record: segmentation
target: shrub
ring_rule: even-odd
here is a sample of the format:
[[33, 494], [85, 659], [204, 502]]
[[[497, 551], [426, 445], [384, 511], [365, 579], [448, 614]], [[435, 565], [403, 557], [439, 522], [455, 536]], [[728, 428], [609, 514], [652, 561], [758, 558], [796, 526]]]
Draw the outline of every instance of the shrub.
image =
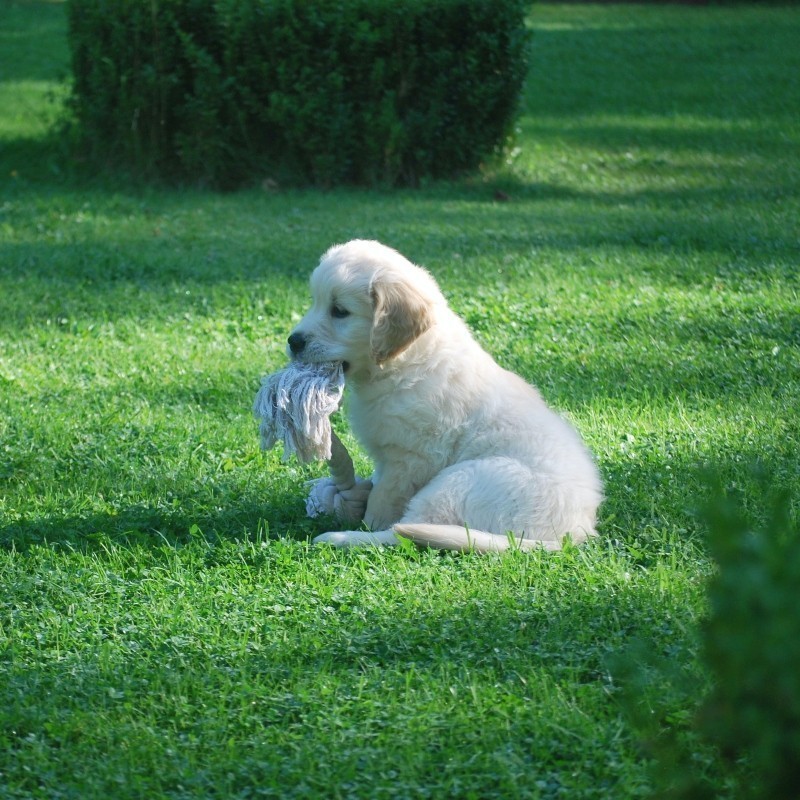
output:
[[737, 796], [744, 798], [795, 798], [800, 796], [800, 607], [797, 600], [800, 583], [800, 528], [791, 519], [791, 498], [785, 493], [776, 495], [771, 502], [770, 516], [762, 531], [752, 529], [737, 503], [720, 495], [708, 512], [711, 550], [719, 568], [709, 587], [710, 614], [703, 628], [704, 657], [715, 679], [714, 687], [701, 708], [697, 724], [709, 741], [715, 744], [728, 771], [743, 776]]
[[[800, 580], [800, 529], [791, 516], [792, 502], [787, 493], [773, 495], [769, 504], [769, 515], [760, 530], [752, 526], [739, 501], [725, 494], [718, 485], [705, 514], [709, 530], [709, 547], [717, 568], [708, 585], [709, 612], [700, 629], [700, 654], [711, 685], [698, 700], [698, 682], [642, 643], [616, 659], [612, 667], [625, 688], [622, 703], [653, 762], [655, 796], [675, 800], [728, 797], [756, 800], [792, 800], [800, 796], [800, 612], [797, 597]], [[764, 496], [770, 495], [764, 478]]]
[[126, 166], [148, 176], [230, 186], [264, 177], [313, 183], [414, 184], [426, 178], [448, 177], [474, 168], [505, 142], [511, 128], [526, 69], [527, 33], [524, 26], [526, 3], [516, 0], [322, 0], [70, 0], [68, 20], [74, 77], [73, 108], [81, 141], [92, 161]]

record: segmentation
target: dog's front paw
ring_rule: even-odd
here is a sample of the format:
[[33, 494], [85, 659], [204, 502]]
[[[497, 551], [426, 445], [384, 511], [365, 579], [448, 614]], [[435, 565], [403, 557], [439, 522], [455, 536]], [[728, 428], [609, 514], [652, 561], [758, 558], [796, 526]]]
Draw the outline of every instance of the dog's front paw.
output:
[[329, 514], [334, 515], [340, 520], [348, 522], [358, 522], [363, 518], [372, 484], [370, 480], [357, 478], [354, 486], [346, 490], [339, 490], [332, 478], [322, 478], [314, 481], [306, 502], [307, 516], [314, 518], [322, 514]]
[[356, 546], [362, 546], [397, 545], [397, 539], [391, 530], [376, 532], [358, 531], [327, 532], [318, 536], [313, 540], [314, 544], [328, 544], [340, 548], [346, 548]]

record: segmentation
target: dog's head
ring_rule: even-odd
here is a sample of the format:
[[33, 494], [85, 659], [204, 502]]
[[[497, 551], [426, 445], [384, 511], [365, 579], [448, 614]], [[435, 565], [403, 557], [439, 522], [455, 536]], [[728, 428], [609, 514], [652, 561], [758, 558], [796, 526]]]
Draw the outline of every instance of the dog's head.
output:
[[323, 257], [311, 277], [312, 307], [289, 336], [289, 355], [295, 359], [311, 363], [341, 361], [356, 374], [375, 365], [382, 366], [403, 352], [434, 324], [437, 308], [445, 302], [433, 278], [424, 270], [412, 264], [396, 251], [374, 241], [355, 240], [345, 244], [332, 247]]

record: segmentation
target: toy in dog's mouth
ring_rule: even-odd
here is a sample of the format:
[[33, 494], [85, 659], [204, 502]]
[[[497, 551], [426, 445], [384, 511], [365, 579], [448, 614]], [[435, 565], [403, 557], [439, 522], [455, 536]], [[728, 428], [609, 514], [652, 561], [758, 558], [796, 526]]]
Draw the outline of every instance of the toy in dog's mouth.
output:
[[269, 449], [278, 441], [283, 441], [285, 457], [294, 452], [302, 463], [317, 459], [330, 460], [332, 453], [332, 433], [329, 416], [338, 409], [344, 388], [344, 368], [342, 362], [310, 363], [294, 359], [286, 368], [264, 378], [255, 399], [253, 411], [261, 421], [259, 430], [263, 449]]
[[350, 369], [350, 362], [343, 360], [339, 362], [335, 361], [327, 361], [321, 362], [315, 361], [308, 361], [289, 352], [291, 363], [301, 367], [305, 366], [313, 369], [319, 367], [325, 369], [333, 367], [335, 369], [339, 364], [345, 373]]

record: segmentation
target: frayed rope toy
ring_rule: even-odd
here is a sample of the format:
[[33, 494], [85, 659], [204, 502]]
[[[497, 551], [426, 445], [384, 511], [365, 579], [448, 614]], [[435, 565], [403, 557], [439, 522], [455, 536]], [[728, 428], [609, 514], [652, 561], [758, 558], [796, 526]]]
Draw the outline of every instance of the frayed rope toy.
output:
[[261, 420], [259, 430], [262, 450], [269, 450], [279, 441], [283, 442], [284, 460], [295, 454], [302, 463], [318, 460], [328, 460], [331, 477], [313, 480], [305, 509], [310, 518], [324, 513], [333, 514], [345, 521], [354, 522], [361, 520], [372, 485], [370, 481], [355, 477], [353, 461], [347, 450], [331, 427], [329, 416], [339, 408], [344, 389], [344, 371], [341, 363], [310, 364], [292, 362], [286, 368], [264, 378], [255, 399], [253, 413]]

